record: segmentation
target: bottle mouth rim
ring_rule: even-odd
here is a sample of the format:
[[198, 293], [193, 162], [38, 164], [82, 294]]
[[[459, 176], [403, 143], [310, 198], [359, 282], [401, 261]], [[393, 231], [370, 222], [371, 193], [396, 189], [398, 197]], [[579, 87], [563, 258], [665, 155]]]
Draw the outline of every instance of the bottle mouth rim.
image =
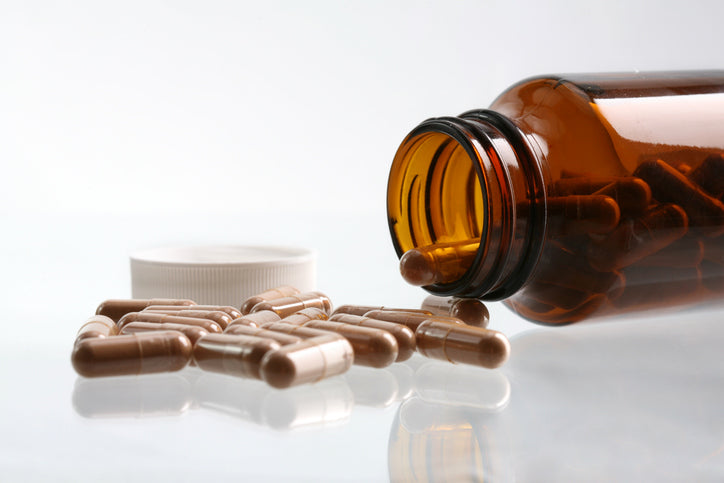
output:
[[[515, 125], [505, 117], [493, 111], [479, 110], [465, 113], [459, 117], [445, 117], [428, 119], [411, 131], [401, 143], [391, 167], [387, 190], [387, 204], [388, 224], [394, 248], [399, 259], [408, 250], [425, 245], [416, 243], [415, 234], [435, 240], [435, 233], [430, 231], [432, 225], [423, 223], [416, 227], [410, 214], [397, 207], [394, 203], [418, 203], [417, 211], [427, 210], [429, 218], [431, 192], [412, 191], [404, 187], [399, 172], [407, 170], [417, 141], [429, 134], [438, 133], [450, 139], [463, 149], [473, 167], [479, 191], [475, 193], [477, 208], [482, 219], [479, 224], [479, 244], [475, 256], [462, 274], [454, 280], [424, 285], [423, 289], [437, 295], [453, 295], [491, 300], [500, 300], [512, 295], [524, 285], [534, 268], [540, 255], [546, 215], [543, 203], [529, 203], [527, 216], [523, 217], [517, 211], [516, 202], [530, 200], [532, 196], [545, 199], [545, 188], [539, 165]], [[514, 164], [526, 179], [524, 188], [514, 187], [508, 167]], [[518, 234], [523, 223], [525, 236]], [[434, 167], [434, 163], [427, 161], [427, 167]], [[517, 254], [511, 258], [513, 250]]]
[[[478, 275], [476, 267], [480, 267], [485, 251], [484, 243], [489, 237], [490, 214], [486, 181], [480, 157], [486, 153], [480, 146], [474, 146], [476, 134], [471, 132], [460, 119], [451, 117], [427, 119], [410, 132], [402, 142], [393, 162], [388, 182], [387, 195], [388, 202], [387, 206], [388, 222], [394, 248], [399, 259], [409, 249], [418, 247], [414, 242], [412, 247], [404, 247], [396, 230], [401, 222], [405, 230], [410, 232], [409, 237], [413, 240], [422, 236], [435, 237], [434, 229], [431, 222], [416, 229], [410, 219], [400, 220], [392, 217], [391, 200], [399, 200], [404, 190], [403, 185], [394, 183], [392, 174], [399, 165], [405, 170], [405, 164], [409, 164], [417, 142], [430, 134], [441, 134], [461, 147], [465, 152], [475, 173], [475, 178], [480, 189], [481, 211], [482, 218], [479, 229], [480, 233], [473, 238], [478, 239], [480, 244], [471, 263], [460, 277], [450, 282], [440, 282], [423, 286], [424, 289], [437, 295], [460, 295], [461, 290], [473, 283]], [[421, 193], [418, 200], [428, 212], [429, 219], [429, 193]], [[411, 192], [407, 203], [413, 203]]]

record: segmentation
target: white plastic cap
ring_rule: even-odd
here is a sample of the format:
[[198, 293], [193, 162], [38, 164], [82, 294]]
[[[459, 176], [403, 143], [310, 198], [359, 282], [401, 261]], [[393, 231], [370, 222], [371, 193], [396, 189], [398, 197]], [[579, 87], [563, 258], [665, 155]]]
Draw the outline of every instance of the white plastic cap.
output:
[[316, 255], [314, 251], [291, 247], [222, 245], [218, 246], [184, 246], [157, 248], [137, 251], [131, 254], [132, 297], [141, 299], [156, 298], [175, 298], [190, 299], [199, 304], [240, 306], [250, 296], [281, 285], [291, 285], [302, 291], [310, 291], [316, 289]]

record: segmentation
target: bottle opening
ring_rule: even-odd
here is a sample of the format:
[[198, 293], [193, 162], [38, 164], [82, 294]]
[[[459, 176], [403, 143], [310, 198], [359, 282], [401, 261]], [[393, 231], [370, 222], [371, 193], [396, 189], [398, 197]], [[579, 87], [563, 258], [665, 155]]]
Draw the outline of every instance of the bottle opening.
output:
[[396, 250], [401, 259], [401, 275], [412, 285], [437, 286], [435, 292], [442, 293], [453, 284], [466, 278], [471, 268], [478, 263], [480, 242], [488, 227], [485, 181], [480, 164], [475, 162], [479, 156], [471, 143], [458, 128], [449, 126], [442, 120], [437, 120], [434, 126], [423, 124], [404, 140], [393, 162], [388, 187], [388, 220]]

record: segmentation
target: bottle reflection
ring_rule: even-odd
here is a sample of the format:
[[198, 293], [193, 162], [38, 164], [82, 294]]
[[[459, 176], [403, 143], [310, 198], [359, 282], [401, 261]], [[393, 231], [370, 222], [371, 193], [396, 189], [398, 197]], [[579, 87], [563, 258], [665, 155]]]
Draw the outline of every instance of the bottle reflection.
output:
[[[479, 371], [492, 377], [484, 389], [454, 372], [458, 368], [420, 367], [416, 372], [416, 397], [401, 404], [390, 436], [389, 467], [391, 481], [662, 481], [721, 481], [724, 471], [724, 416], [720, 410], [724, 395], [724, 358], [720, 357], [724, 341], [724, 325], [720, 323], [721, 314], [701, 314], [682, 313], [668, 318], [593, 324], [523, 333], [512, 340], [512, 358], [501, 372]], [[506, 394], [503, 374], [507, 375], [509, 403], [480, 404], [485, 388], [498, 395]]]

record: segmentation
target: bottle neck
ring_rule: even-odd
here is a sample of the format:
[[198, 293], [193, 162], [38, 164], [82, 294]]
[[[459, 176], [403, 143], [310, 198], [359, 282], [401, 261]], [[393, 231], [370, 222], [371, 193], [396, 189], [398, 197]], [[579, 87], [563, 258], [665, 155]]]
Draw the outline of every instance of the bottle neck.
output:
[[[497, 300], [509, 297], [525, 283], [533, 270], [540, 254], [545, 231], [545, 193], [540, 161], [526, 141], [524, 135], [512, 121], [495, 111], [474, 110], [457, 117], [434, 118], [424, 121], [408, 135], [399, 148], [392, 165], [388, 186], [388, 220], [395, 249], [400, 257], [409, 250], [441, 247], [444, 253], [457, 253], [459, 258], [440, 265], [447, 273], [434, 283], [424, 286], [427, 291], [440, 295], [452, 295]], [[473, 247], [469, 256], [447, 247]]]

